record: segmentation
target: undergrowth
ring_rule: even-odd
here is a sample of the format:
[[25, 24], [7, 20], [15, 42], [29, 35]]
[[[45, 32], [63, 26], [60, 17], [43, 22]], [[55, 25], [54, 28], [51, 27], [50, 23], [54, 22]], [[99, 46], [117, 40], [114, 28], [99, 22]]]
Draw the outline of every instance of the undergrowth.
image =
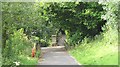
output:
[[[96, 36], [95, 40], [92, 40], [88, 42], [88, 40], [86, 37], [83, 41], [83, 42], [79, 44], [81, 46], [77, 46], [73, 49], [69, 51], [72, 56], [76, 58], [76, 59], [80, 64], [87, 65], [118, 65], [118, 38], [117, 31], [113, 30], [112, 32], [109, 31], [105, 33], [102, 35]], [[116, 34], [113, 33], [117, 32], [116, 33]], [[112, 35], [113, 34], [115, 35]]]

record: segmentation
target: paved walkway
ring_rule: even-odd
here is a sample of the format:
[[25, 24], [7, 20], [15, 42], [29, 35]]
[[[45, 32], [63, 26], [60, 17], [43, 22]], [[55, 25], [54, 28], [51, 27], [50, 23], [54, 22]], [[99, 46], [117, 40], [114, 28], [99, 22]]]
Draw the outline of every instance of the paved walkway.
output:
[[38, 65], [79, 65], [73, 57], [72, 57], [65, 51], [64, 46], [58, 46], [54, 47], [42, 47], [41, 50], [43, 55], [42, 60], [40, 58]]

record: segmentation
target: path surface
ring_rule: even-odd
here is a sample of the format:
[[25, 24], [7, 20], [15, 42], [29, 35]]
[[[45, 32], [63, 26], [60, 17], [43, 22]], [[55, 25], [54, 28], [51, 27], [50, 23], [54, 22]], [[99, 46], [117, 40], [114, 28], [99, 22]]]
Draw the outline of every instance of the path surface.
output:
[[64, 46], [58, 46], [54, 47], [42, 47], [41, 50], [43, 54], [42, 61], [39, 60], [39, 65], [79, 65], [73, 57], [72, 57], [65, 51]]

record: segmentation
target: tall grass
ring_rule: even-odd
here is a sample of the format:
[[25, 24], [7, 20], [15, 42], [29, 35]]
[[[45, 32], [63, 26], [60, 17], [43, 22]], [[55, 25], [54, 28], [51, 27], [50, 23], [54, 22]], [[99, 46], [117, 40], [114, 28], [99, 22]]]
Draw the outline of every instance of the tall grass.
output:
[[69, 51], [71, 55], [72, 55], [76, 58], [78, 62], [84, 65], [118, 65], [118, 51], [119, 53], [118, 48], [119, 44], [118, 43], [118, 30], [119, 30], [118, 26], [120, 15], [119, 16], [120, 8], [120, 1], [118, 0], [109, 0], [109, 2], [105, 1], [104, 2], [100, 1], [101, 3], [102, 4], [106, 6], [103, 6], [104, 10], [106, 10], [106, 14], [102, 17], [104, 20], [107, 20], [107, 23], [102, 28], [104, 32], [103, 32], [99, 35], [98, 35], [93, 39], [92, 40], [84, 39], [82, 43], [79, 43], [80, 46], [78, 46], [73, 49]]
[[38, 61], [38, 58], [40, 54], [40, 51], [37, 51], [35, 58], [32, 58], [31, 54], [33, 45], [36, 43], [28, 39], [27, 35], [23, 33], [25, 31], [22, 29], [21, 29], [14, 31], [14, 32], [8, 40], [7, 39], [6, 46], [3, 50], [3, 65], [15, 65], [16, 61], [18, 64], [18, 61], [20, 65], [36, 65]]
[[87, 65], [118, 65], [118, 34], [117, 30], [110, 30], [106, 32], [101, 34], [102, 35], [96, 36], [94, 40], [89, 41], [87, 38], [83, 40], [83, 42], [79, 44], [81, 46], [78, 46], [68, 52], [72, 55], [72, 56], [76, 58], [76, 59], [80, 64]]

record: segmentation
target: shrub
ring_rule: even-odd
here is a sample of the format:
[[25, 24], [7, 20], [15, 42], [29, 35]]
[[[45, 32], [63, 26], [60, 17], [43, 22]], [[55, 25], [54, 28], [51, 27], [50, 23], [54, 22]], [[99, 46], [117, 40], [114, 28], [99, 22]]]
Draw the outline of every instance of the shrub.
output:
[[19, 56], [24, 55], [22, 56], [26, 56], [26, 58], [29, 57], [31, 57], [31, 51], [33, 44], [33, 42], [28, 39], [27, 35], [24, 34], [23, 32], [24, 32], [22, 28], [21, 29], [14, 31], [13, 35], [12, 33], [10, 37], [6, 42], [6, 46], [3, 50], [3, 65], [13, 65], [13, 62], [19, 62], [20, 61]]

